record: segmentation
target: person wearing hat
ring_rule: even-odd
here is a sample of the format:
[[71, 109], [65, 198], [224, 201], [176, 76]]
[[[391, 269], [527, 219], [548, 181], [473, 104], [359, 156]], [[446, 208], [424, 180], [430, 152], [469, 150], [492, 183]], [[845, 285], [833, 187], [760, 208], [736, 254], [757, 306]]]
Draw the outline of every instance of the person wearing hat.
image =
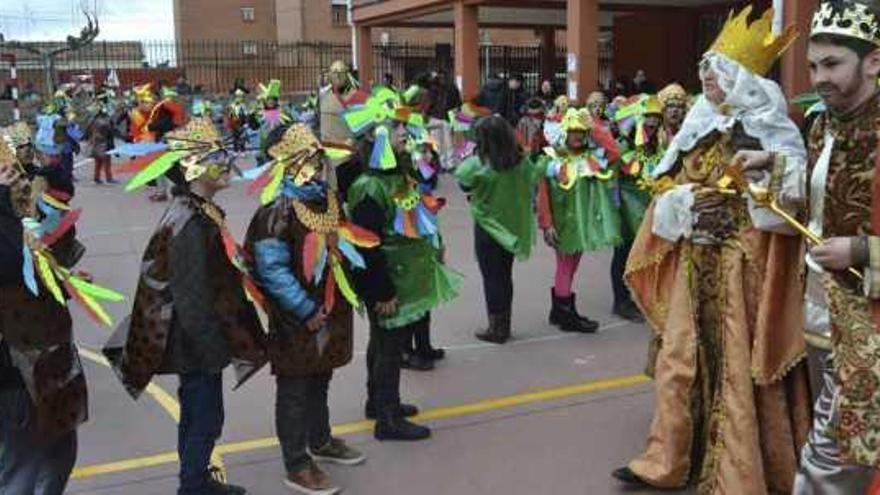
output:
[[662, 126], [659, 137], [661, 146], [665, 149], [676, 135], [679, 131], [688, 111], [690, 98], [686, 91], [678, 84], [672, 83], [662, 89], [657, 95], [662, 108]]
[[28, 126], [20, 122], [6, 128], [0, 128], [0, 301], [0, 460], [0, 491], [11, 493], [50, 495], [62, 493], [75, 463], [77, 452], [77, 429], [88, 417], [86, 382], [72, 332], [72, 322], [68, 306], [72, 302], [81, 303], [86, 315], [100, 324], [111, 324], [109, 317], [98, 301], [103, 299], [119, 301], [122, 295], [94, 284], [74, 268], [85, 250], [75, 239], [72, 227], [81, 212], [70, 209], [44, 192], [34, 191], [26, 162], [30, 139]]
[[361, 138], [368, 168], [348, 189], [348, 209], [352, 223], [379, 235], [381, 242], [377, 247], [359, 249], [365, 261], [366, 268], [355, 272], [353, 277], [357, 291], [366, 304], [371, 329], [367, 354], [368, 374], [366, 416], [377, 419], [373, 435], [380, 440], [421, 440], [430, 436], [430, 429], [405, 419], [417, 413], [417, 407], [401, 403], [400, 392], [401, 350], [414, 334], [430, 324], [430, 310], [456, 297], [462, 280], [462, 276], [447, 268], [443, 262], [443, 247], [437, 216], [445, 201], [420, 187], [412, 157], [406, 148], [411, 132], [424, 126], [423, 117], [405, 105], [400, 96], [388, 88], [376, 87], [364, 105], [349, 109], [342, 117], [353, 133]]
[[612, 165], [620, 156], [619, 148], [607, 127], [595, 122], [586, 108], [578, 110], [569, 108], [561, 123], [548, 122], [544, 127], [549, 144], [539, 162], [544, 177], [539, 181], [537, 203], [538, 223], [544, 234], [544, 240], [556, 253], [556, 267], [551, 297], [550, 323], [565, 332], [593, 333], [600, 327], [597, 322], [578, 313], [572, 285], [583, 253], [612, 248], [620, 244], [620, 216], [613, 203], [613, 174]]
[[[622, 135], [619, 141], [622, 145], [623, 151], [617, 169], [617, 190], [621, 221], [623, 243], [615, 248], [611, 266], [611, 279], [614, 296], [613, 313], [626, 320], [638, 322], [644, 321], [642, 314], [633, 301], [624, 281], [624, 275], [626, 264], [632, 245], [652, 196], [652, 183], [650, 177], [666, 150], [660, 143], [662, 116], [662, 109], [659, 99], [655, 96], [641, 95], [636, 101], [616, 110], [614, 119]], [[626, 120], [632, 121], [627, 125]]]
[[[777, 83], [763, 77], [797, 35], [792, 27], [773, 35], [773, 12], [770, 8], [750, 23], [751, 6], [731, 15], [698, 66], [704, 90], [651, 175], [657, 192], [638, 231], [627, 264], [625, 279], [659, 342], [654, 375], [656, 406], [644, 450], [612, 475], [628, 484], [678, 490], [692, 483], [699, 494], [741, 493], [746, 494], [790, 493], [809, 422], [810, 401], [801, 308], [801, 242], [782, 218], [756, 201], [749, 193], [765, 186], [796, 202], [804, 200], [797, 170], [803, 170], [807, 158], [800, 132], [788, 116], [785, 98]], [[759, 155], [792, 169], [786, 174], [752, 173], [744, 170]]]
[[366, 457], [340, 439], [331, 436], [328, 391], [334, 370], [349, 363], [353, 354], [353, 308], [360, 308], [362, 302], [352, 288], [351, 272], [366, 267], [355, 246], [376, 247], [380, 241], [377, 235], [349, 224], [336, 192], [323, 181], [323, 172], [332, 152], [346, 154], [347, 150], [330, 150], [318, 141], [307, 126], [298, 123], [276, 127], [267, 138], [269, 162], [265, 173], [280, 180], [268, 181], [261, 198], [262, 205], [253, 216], [247, 231], [245, 247], [252, 257], [252, 274], [266, 297], [269, 318], [268, 353], [276, 384], [275, 421], [286, 473], [283, 483], [295, 491], [306, 494], [332, 495], [340, 490], [315, 461], [354, 465], [364, 462]]
[[179, 495], [232, 495], [246, 493], [243, 488], [221, 482], [210, 464], [211, 454], [222, 430], [224, 419], [222, 371], [232, 363], [235, 367], [238, 387], [267, 362], [262, 326], [253, 303], [264, 299], [248, 273], [243, 254], [228, 231], [223, 210], [214, 200], [216, 194], [229, 186], [232, 162], [221, 138], [210, 119], [194, 119], [166, 135], [167, 150], [134, 176], [126, 186], [126, 190], [134, 190], [161, 176], [167, 176], [174, 184], [173, 197], [148, 243], [143, 258], [131, 314], [106, 343], [103, 350], [129, 394], [136, 400], [156, 374], [177, 374], [180, 382], [178, 393], [181, 411], [178, 427]]
[[541, 153], [546, 144], [546, 140], [543, 131], [546, 109], [544, 105], [544, 101], [537, 97], [532, 97], [527, 102], [525, 106], [525, 112], [515, 128], [516, 136], [516, 140], [521, 149], [529, 156], [536, 156]]

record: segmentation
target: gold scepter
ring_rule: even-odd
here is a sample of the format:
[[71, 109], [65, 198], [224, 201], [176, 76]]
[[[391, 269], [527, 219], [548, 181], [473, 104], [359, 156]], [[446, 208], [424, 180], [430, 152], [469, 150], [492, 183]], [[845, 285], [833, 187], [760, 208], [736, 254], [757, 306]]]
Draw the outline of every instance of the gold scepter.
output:
[[[817, 235], [782, 208], [774, 194], [767, 188], [750, 183], [748, 187], [748, 192], [755, 202], [760, 206], [768, 208], [783, 219], [787, 223], [801, 234], [808, 240], [810, 244], [818, 246], [824, 243], [824, 239]], [[854, 268], [850, 267], [847, 271], [862, 281], [864, 279], [863, 274]]]

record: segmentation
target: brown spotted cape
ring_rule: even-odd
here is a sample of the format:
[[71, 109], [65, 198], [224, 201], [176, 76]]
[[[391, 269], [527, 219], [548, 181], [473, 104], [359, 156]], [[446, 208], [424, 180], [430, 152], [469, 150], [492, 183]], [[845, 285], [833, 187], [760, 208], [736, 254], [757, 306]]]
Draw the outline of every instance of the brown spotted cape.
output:
[[[219, 225], [203, 211], [203, 200], [193, 195], [177, 195], [172, 201], [147, 245], [143, 258], [132, 313], [120, 326], [104, 347], [104, 352], [130, 394], [137, 399], [155, 374], [177, 373], [175, 364], [171, 362], [170, 332], [176, 331], [174, 322], [175, 304], [170, 285], [172, 265], [170, 258], [172, 242], [187, 224], [198, 216], [209, 219], [211, 227], [203, 245], [221, 250], [223, 245]], [[216, 266], [210, 267], [211, 312], [225, 338], [228, 355], [235, 367], [239, 386], [266, 363], [265, 336], [255, 308], [245, 295], [240, 274], [224, 254], [212, 257]]]

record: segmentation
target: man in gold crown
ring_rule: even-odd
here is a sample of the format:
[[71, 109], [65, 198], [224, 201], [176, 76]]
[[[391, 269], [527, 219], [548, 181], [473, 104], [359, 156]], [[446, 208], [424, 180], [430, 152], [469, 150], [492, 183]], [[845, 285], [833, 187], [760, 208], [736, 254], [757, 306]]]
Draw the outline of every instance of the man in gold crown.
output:
[[880, 73], [880, 3], [875, 0], [823, 1], [814, 15], [808, 52], [811, 80], [828, 110], [817, 117], [809, 133], [809, 163], [803, 184], [809, 193], [808, 229], [823, 242], [811, 248], [806, 258], [805, 324], [807, 340], [821, 355], [821, 390], [815, 403], [813, 428], [802, 452], [802, 461], [793, 492], [798, 495], [836, 495], [866, 493], [880, 461], [880, 393], [880, 219], [880, 138], [880, 93], [876, 82]]
[[[627, 264], [626, 280], [659, 341], [655, 372], [656, 408], [645, 451], [613, 475], [624, 482], [663, 488], [681, 488], [693, 481], [700, 494], [736, 493], [754, 495], [791, 492], [798, 461], [798, 453], [809, 428], [809, 398], [804, 341], [798, 309], [801, 301], [799, 265], [790, 262], [799, 256], [801, 244], [780, 218], [748, 198], [749, 184], [770, 184], [787, 198], [801, 198], [797, 171], [803, 169], [807, 155], [798, 129], [787, 116], [785, 99], [777, 84], [762, 77], [796, 35], [790, 28], [778, 37], [771, 35], [772, 10], [749, 25], [750, 6], [730, 18], [698, 67], [705, 94], [698, 99], [652, 175], [660, 189], [645, 215]], [[742, 170], [760, 158], [773, 161], [776, 171], [788, 164], [789, 174], [746, 174]]]

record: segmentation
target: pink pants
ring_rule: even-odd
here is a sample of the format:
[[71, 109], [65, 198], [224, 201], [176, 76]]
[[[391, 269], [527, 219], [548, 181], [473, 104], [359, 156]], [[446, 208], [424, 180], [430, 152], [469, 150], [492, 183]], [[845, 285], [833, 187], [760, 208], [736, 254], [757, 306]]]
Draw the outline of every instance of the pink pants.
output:
[[556, 257], [557, 261], [556, 268], [554, 286], [554, 295], [561, 298], [569, 297], [572, 293], [572, 286], [574, 277], [581, 259], [582, 253], [577, 253], [567, 254], [556, 250]]

